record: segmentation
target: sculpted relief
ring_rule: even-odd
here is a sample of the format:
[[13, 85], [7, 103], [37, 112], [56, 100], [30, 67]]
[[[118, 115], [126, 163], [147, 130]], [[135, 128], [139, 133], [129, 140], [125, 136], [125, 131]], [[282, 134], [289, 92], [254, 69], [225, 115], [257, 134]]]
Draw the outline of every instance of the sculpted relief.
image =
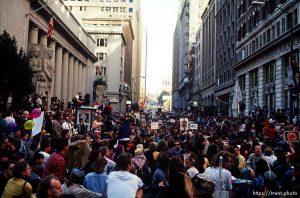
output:
[[38, 44], [34, 44], [34, 45], [29, 46], [29, 63], [32, 69], [33, 73], [33, 77], [32, 81], [36, 91], [35, 92], [40, 95], [44, 94], [49, 91], [52, 87], [51, 83], [52, 83], [54, 73], [54, 69], [53, 64], [51, 60], [53, 56], [53, 51], [52, 49]]

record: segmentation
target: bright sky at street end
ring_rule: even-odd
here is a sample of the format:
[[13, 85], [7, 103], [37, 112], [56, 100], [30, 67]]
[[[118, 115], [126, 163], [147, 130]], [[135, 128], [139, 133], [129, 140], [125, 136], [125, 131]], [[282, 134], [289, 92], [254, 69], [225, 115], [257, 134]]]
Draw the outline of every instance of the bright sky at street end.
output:
[[147, 94], [157, 94], [159, 93], [162, 80], [171, 80], [172, 74], [173, 45], [173, 36], [175, 28], [177, 18], [178, 14], [178, 0], [140, 0], [141, 4], [141, 15], [143, 27], [142, 65], [142, 74], [145, 70], [144, 66], [145, 66], [146, 30], [147, 30], [148, 39], [147, 56]]

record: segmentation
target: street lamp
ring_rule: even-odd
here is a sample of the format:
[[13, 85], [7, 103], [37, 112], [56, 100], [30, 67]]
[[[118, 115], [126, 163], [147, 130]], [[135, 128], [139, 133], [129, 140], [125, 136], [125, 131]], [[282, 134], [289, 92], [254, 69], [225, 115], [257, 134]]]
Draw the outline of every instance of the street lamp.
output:
[[131, 90], [132, 94], [131, 92], [132, 96], [131, 98], [132, 102], [133, 104], [134, 90], [134, 80], [138, 79], [139, 78], [145, 78], [146, 80], [146, 77], [144, 76], [136, 76], [138, 77], [131, 78]]
[[[288, 76], [288, 78], [294, 79], [294, 75], [295, 76], [297, 71], [295, 72], [292, 68], [293, 50], [293, 16], [291, 16], [290, 36], [290, 59], [288, 69], [288, 73], [292, 73], [292, 76]], [[291, 123], [293, 119], [294, 108], [293, 105], [293, 83], [290, 83], [289, 86], [290, 90], [289, 103], [289, 119]], [[264, 1], [253, 1], [251, 4], [255, 6], [263, 6], [267, 3]], [[280, 7], [277, 6], [275, 7], [288, 15], [293, 14], [291, 13], [286, 11]]]

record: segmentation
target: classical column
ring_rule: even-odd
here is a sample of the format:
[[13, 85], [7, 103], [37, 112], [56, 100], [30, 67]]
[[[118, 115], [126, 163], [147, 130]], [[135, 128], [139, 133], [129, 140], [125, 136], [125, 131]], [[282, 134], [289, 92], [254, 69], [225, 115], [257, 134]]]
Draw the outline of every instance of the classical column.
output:
[[262, 109], [265, 104], [265, 102], [264, 95], [265, 97], [264, 88], [264, 71], [263, 66], [260, 66], [258, 70], [258, 107], [259, 105]]
[[29, 38], [29, 43], [32, 44], [37, 44], [38, 42], [38, 27], [35, 25], [34, 25], [30, 27]]
[[55, 73], [54, 90], [54, 96], [59, 98], [60, 100], [61, 96], [61, 92], [62, 76], [62, 52], [63, 50], [61, 46], [58, 46], [56, 49], [55, 58], [56, 56], [55, 63]]
[[47, 35], [44, 33], [42, 33], [39, 38], [39, 44], [41, 44], [43, 46], [47, 46]]
[[275, 63], [275, 109], [281, 108], [280, 109], [286, 108], [285, 107], [284, 103], [285, 95], [285, 75], [284, 64], [282, 64], [282, 59], [281, 57], [277, 59]]
[[74, 97], [73, 92], [73, 85], [74, 77], [73, 79], [74, 75], [74, 56], [70, 55], [69, 60], [69, 65], [68, 80], [68, 99], [72, 99], [73, 95]]
[[84, 64], [80, 63], [78, 69], [78, 92], [81, 92], [83, 94], [82, 88], [83, 86], [82, 87], [83, 83], [82, 79], [83, 81], [82, 76], [82, 69], [83, 65]]
[[77, 95], [78, 91], [78, 61], [79, 60], [75, 59], [74, 64], [74, 71], [73, 86], [73, 95]]
[[83, 66], [82, 77], [83, 87], [82, 88], [83, 94], [84, 96], [87, 92], [86, 89], [87, 91], [86, 85], [87, 87], [87, 69], [86, 65]]
[[66, 105], [66, 101], [67, 102], [69, 98], [68, 97], [68, 68], [69, 64], [68, 66], [69, 58], [69, 53], [68, 51], [64, 51], [63, 56], [62, 77], [62, 84], [61, 88], [62, 86], [61, 93], [61, 99], [63, 99]]
[[53, 72], [52, 74], [53, 78], [52, 76], [52, 81], [50, 87], [50, 89], [48, 93], [48, 105], [52, 104], [50, 103], [51, 99], [54, 95], [54, 88], [55, 74], [54, 76], [55, 72], [55, 62], [56, 64], [55, 59], [56, 55], [55, 51], [55, 47], [56, 43], [55, 41], [51, 40], [49, 44], [49, 48], [51, 48], [53, 53], [53, 57], [51, 58], [52, 68], [53, 68], [52, 72]]
[[250, 87], [251, 89], [250, 84], [250, 72], [247, 72], [245, 76], [246, 83], [245, 86], [245, 99], [244, 103], [246, 104], [245, 113], [244, 111], [245, 115], [249, 115], [248, 114], [251, 109], [250, 94], [250, 90], [251, 92]]

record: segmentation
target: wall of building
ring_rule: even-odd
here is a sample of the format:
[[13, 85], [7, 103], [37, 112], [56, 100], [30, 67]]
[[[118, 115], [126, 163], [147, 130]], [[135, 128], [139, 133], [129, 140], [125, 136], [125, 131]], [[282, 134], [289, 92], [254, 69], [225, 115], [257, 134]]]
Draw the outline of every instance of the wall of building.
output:
[[[0, 22], [0, 31], [7, 30], [10, 35], [15, 35], [19, 46], [23, 48], [28, 54], [28, 50], [32, 49], [32, 45], [38, 45], [40, 49], [51, 49], [53, 52], [53, 56], [50, 61], [52, 65], [51, 75], [53, 75], [52, 82], [47, 82], [49, 102], [52, 96], [55, 96], [66, 101], [71, 100], [73, 96], [79, 92], [83, 95], [87, 93], [91, 95], [93, 94], [89, 92], [87, 82], [87, 70], [96, 61], [96, 57], [92, 54], [95, 44], [93, 40], [82, 28], [72, 14], [70, 14], [62, 2], [63, 1], [56, 1], [46, 6], [46, 1], [42, 0], [34, 1], [20, 1], [14, 0], [12, 1], [0, 1], [0, 11], [1, 15]], [[50, 17], [53, 17], [54, 21], [54, 30], [52, 35], [52, 39], [47, 39], [48, 25]], [[77, 73], [74, 76], [75, 65], [75, 61]], [[74, 82], [79, 81], [82, 83], [74, 85]], [[44, 7], [37, 12], [35, 10], [42, 7], [44, 4]], [[38, 58], [43, 58], [41, 50], [41, 56]]]

